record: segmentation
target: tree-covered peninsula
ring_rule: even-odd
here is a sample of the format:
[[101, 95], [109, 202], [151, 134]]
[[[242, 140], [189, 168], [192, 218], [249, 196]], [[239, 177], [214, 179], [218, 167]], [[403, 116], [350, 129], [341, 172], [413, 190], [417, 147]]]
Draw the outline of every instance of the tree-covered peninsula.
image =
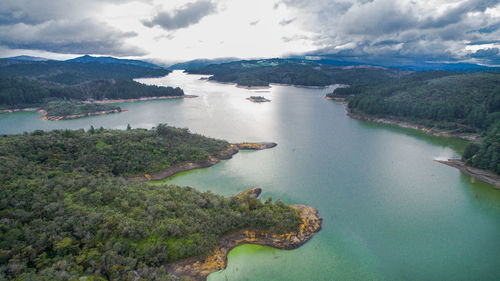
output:
[[67, 100], [82, 101], [112, 99], [136, 99], [146, 97], [179, 97], [185, 95], [181, 88], [162, 87], [151, 85], [146, 85], [130, 80], [122, 79], [94, 80], [76, 85], [63, 85], [44, 81], [34, 80], [26, 78], [0, 78], [0, 109], [4, 109], [30, 107], [42, 107], [52, 100]]
[[470, 165], [500, 174], [500, 73], [479, 73], [469, 74], [433, 71], [435, 72], [418, 72], [399, 78], [375, 83], [359, 84], [344, 88], [338, 88], [328, 96], [332, 98], [345, 98], [348, 103], [348, 109], [353, 117], [370, 118], [384, 118], [417, 124], [429, 128], [445, 129], [452, 134], [474, 133], [484, 137], [480, 144], [470, 143], [464, 152], [463, 159]]
[[202, 160], [227, 149], [229, 143], [190, 133], [186, 130], [160, 125], [151, 130], [133, 129], [123, 131], [106, 129], [39, 131], [17, 135], [0, 136], [0, 236], [0, 280], [77, 280], [81, 277], [91, 280], [170, 280], [165, 265], [183, 258], [206, 255], [215, 248], [219, 239], [226, 234], [243, 229], [266, 231], [277, 234], [296, 230], [300, 224], [298, 212], [279, 201], [267, 200], [263, 202], [251, 196], [222, 197], [209, 192], [200, 192], [192, 188], [169, 185], [153, 185], [128, 179], [133, 175], [159, 172], [182, 162]]
[[72, 102], [65, 110], [66, 114], [59, 116], [55, 119], [68, 117], [85, 116], [107, 112], [116, 112], [110, 106], [96, 104], [92, 105], [82, 105], [81, 101], [147, 98], [180, 97], [184, 96], [183, 89], [177, 88], [146, 85], [136, 82], [132, 78], [147, 77], [154, 77], [167, 75], [170, 71], [150, 63], [133, 60], [125, 60], [108, 57], [98, 57], [84, 56], [68, 61], [31, 61], [12, 59], [0, 59], [0, 111], [7, 112], [11, 109], [34, 108], [40, 108], [48, 112], [54, 109], [54, 101], [58, 104]]
[[349, 84], [362, 83], [385, 80], [403, 75], [409, 72], [404, 71], [379, 67], [367, 66], [341, 66], [322, 64], [314, 61], [298, 59], [266, 59], [262, 60], [238, 61], [220, 64], [214, 64], [199, 68], [195, 68], [187, 69], [187, 72], [193, 74], [202, 74], [213, 75], [208, 79], [219, 82], [228, 82], [235, 83], [240, 86], [267, 86], [271, 83], [296, 85], [305, 86], [325, 86], [335, 84]]

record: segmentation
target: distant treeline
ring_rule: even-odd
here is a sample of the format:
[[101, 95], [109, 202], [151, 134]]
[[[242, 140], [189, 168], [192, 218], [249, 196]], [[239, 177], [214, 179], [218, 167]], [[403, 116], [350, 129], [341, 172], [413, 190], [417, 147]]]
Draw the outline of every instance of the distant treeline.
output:
[[144, 77], [158, 77], [167, 75], [171, 71], [161, 68], [152, 68], [128, 64], [112, 63], [93, 63], [79, 62], [57, 61], [21, 61], [6, 59], [0, 59], [0, 77], [24, 77], [69, 85], [77, 84], [91, 80], [114, 79], [129, 79]]
[[263, 201], [249, 197], [223, 197], [209, 192], [199, 192], [192, 188], [169, 185], [151, 185], [125, 179], [124, 175], [151, 173], [159, 171], [181, 162], [207, 159], [208, 155], [226, 150], [227, 142], [189, 133], [186, 129], [180, 129], [160, 125], [152, 130], [133, 129], [122, 131], [91, 128], [87, 131], [58, 130], [50, 132], [37, 131], [20, 135], [0, 136], [0, 253], [0, 280], [80, 280], [81, 276], [88, 280], [170, 280], [165, 267], [167, 263], [191, 256], [207, 254], [215, 247], [219, 238], [233, 231], [248, 228], [282, 233], [297, 229], [301, 221], [296, 211], [279, 201], [273, 203], [271, 199]]
[[150, 85], [146, 85], [130, 80], [122, 79], [94, 80], [76, 85], [61, 85], [39, 80], [33, 80], [26, 78], [0, 78], [0, 108], [36, 107], [40, 106], [48, 101], [55, 99], [87, 100], [92, 99], [96, 100], [109, 99], [132, 99], [144, 97], [173, 96], [181, 96], [185, 94], [181, 88], [161, 87]]
[[435, 71], [414, 73], [400, 78], [376, 83], [360, 84], [345, 88], [338, 88], [328, 96], [333, 97], [345, 97], [349, 103], [349, 110], [356, 114], [385, 117], [407, 121], [427, 126], [447, 129], [457, 132], [475, 132], [485, 136], [482, 145], [470, 144], [464, 155], [464, 159], [474, 166], [500, 173], [500, 145], [499, 141], [500, 103], [500, 73], [488, 73], [458, 74], [454, 72], [443, 72]]
[[115, 110], [119, 112], [122, 110], [119, 106], [111, 104], [89, 103], [76, 102], [72, 101], [59, 100], [55, 100], [47, 103], [43, 105], [43, 108], [46, 112], [46, 116], [51, 117], [63, 117], [67, 116], [85, 114], [106, 111], [111, 111]]
[[362, 66], [337, 66], [317, 63], [312, 61], [293, 59], [268, 59], [264, 60], [240, 61], [221, 64], [215, 64], [200, 68], [194, 69], [188, 69], [188, 73], [214, 75], [209, 79], [220, 82], [231, 82], [243, 86], [267, 86], [271, 83], [287, 84], [307, 86], [324, 86], [334, 84], [349, 84], [362, 83], [385, 80], [394, 77], [398, 77], [408, 72], [398, 70], [382, 68]]

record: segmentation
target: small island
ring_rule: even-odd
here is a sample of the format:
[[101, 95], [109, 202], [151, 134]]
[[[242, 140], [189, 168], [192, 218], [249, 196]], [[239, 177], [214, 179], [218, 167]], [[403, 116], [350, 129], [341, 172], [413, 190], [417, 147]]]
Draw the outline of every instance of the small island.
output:
[[252, 96], [246, 99], [252, 102], [257, 103], [269, 102], [272, 100], [267, 99], [262, 96]]

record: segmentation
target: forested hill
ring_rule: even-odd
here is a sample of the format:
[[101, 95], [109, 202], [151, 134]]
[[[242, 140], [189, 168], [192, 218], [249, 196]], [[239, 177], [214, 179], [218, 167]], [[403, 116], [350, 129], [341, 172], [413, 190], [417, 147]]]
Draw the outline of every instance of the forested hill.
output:
[[308, 86], [324, 86], [334, 84], [354, 84], [385, 80], [395, 77], [399, 77], [410, 72], [399, 70], [368, 66], [340, 66], [321, 64], [313, 61], [296, 59], [267, 59], [263, 60], [239, 61], [221, 64], [215, 64], [200, 68], [187, 70], [188, 73], [213, 75], [209, 79], [220, 82], [229, 82], [236, 83], [241, 86], [266, 86], [270, 83], [275, 83]]
[[37, 107], [42, 106], [54, 100], [62, 100], [60, 99], [81, 101], [85, 100], [122, 99], [135, 99], [143, 97], [182, 96], [185, 94], [181, 88], [164, 87], [160, 87], [152, 85], [145, 85], [132, 80], [124, 79], [93, 80], [76, 85], [62, 85], [50, 82], [35, 80], [24, 78], [0, 78], [0, 109], [7, 109], [33, 107]]
[[92, 99], [98, 100], [103, 99], [132, 99], [144, 97], [175, 96], [180, 96], [184, 94], [180, 88], [147, 86], [131, 80], [140, 77], [156, 77], [167, 75], [170, 71], [150, 63], [134, 60], [125, 60], [109, 57], [98, 57], [84, 56], [68, 61], [55, 61], [51, 60], [43, 61], [38, 60], [0, 59], [0, 109], [10, 109], [28, 107], [40, 107], [54, 99], [69, 99], [78, 101]]
[[131, 64], [119, 63], [80, 62], [60, 61], [27, 61], [8, 59], [0, 59], [0, 77], [23, 77], [69, 85], [76, 84], [92, 80], [103, 79], [130, 79], [144, 77], [158, 77], [166, 75], [171, 71], [166, 69], [154, 67], [148, 67]]
[[245, 228], [281, 233], [297, 229], [300, 223], [297, 212], [279, 201], [268, 200], [264, 202], [250, 197], [222, 197], [209, 192], [199, 192], [192, 188], [167, 185], [152, 185], [128, 180], [123, 176], [156, 172], [182, 162], [207, 159], [208, 155], [226, 150], [227, 142], [189, 133], [186, 129], [179, 129], [160, 125], [152, 130], [133, 129], [126, 131], [95, 129], [71, 131], [61, 130], [49, 132], [37, 131], [20, 135], [0, 135], [0, 237], [0, 280], [78, 280], [83, 276], [87, 280], [170, 280], [164, 266], [169, 262], [191, 256], [206, 254], [214, 248], [218, 239], [225, 234]]
[[155, 64], [139, 60], [125, 59], [120, 59], [112, 57], [96, 57], [88, 55], [83, 56], [67, 60], [65, 61], [68, 62], [93, 63], [110, 64], [116, 64], [133, 65], [148, 68], [159, 69], [163, 68]]
[[359, 85], [346, 88], [338, 88], [328, 96], [333, 97], [347, 97], [349, 110], [355, 114], [383, 117], [402, 120], [427, 126], [447, 129], [457, 132], [475, 132], [486, 136], [481, 146], [471, 144], [464, 155], [469, 162], [475, 166], [493, 171], [500, 174], [500, 73], [487, 73], [459, 74], [452, 72], [441, 72], [435, 71], [414, 73], [398, 79], [393, 79], [378, 83]]

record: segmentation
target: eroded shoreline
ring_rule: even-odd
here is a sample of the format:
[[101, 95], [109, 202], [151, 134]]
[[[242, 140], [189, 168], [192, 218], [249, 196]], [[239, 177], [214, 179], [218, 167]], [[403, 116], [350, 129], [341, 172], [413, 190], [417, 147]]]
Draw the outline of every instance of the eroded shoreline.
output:
[[[400, 127], [414, 129], [423, 131], [430, 135], [450, 137], [456, 137], [475, 142], [480, 143], [481, 141], [478, 135], [472, 134], [460, 134], [452, 133], [442, 130], [426, 128], [426, 127], [406, 122], [383, 118], [369, 117], [355, 114], [349, 111], [347, 103], [344, 98], [334, 97], [325, 97], [325, 99], [342, 103], [348, 116], [354, 119], [385, 124], [396, 125]], [[460, 159], [449, 159], [447, 160], [435, 160], [436, 162], [456, 168], [462, 172], [480, 181], [490, 184], [496, 189], [500, 189], [500, 175], [498, 175], [489, 171], [473, 167], [467, 165]]]
[[[263, 231], [245, 229], [226, 235], [219, 240], [216, 248], [212, 253], [206, 256], [189, 258], [172, 263], [167, 266], [168, 272], [176, 277], [185, 278], [189, 280], [205, 280], [210, 273], [227, 268], [227, 255], [235, 247], [245, 244], [252, 244], [272, 247], [285, 250], [289, 250], [297, 248], [301, 246], [311, 239], [321, 228], [322, 219], [318, 214], [318, 210], [309, 206], [300, 204], [288, 205], [300, 212], [300, 217], [301, 223], [298, 230], [289, 233], [281, 234], [275, 234]], [[257, 198], [261, 192], [261, 188], [252, 188], [235, 196], [248, 195]]]
[[345, 98], [335, 97], [325, 97], [325, 99], [334, 101], [339, 102], [343, 104], [347, 115], [352, 118], [357, 120], [373, 122], [383, 124], [395, 125], [403, 128], [407, 128], [419, 130], [424, 132], [430, 135], [437, 136], [452, 137], [456, 137], [475, 142], [480, 142], [481, 140], [477, 134], [457, 133], [452, 132], [444, 130], [433, 128], [429, 128], [422, 125], [414, 124], [409, 122], [386, 118], [374, 117], [364, 115], [356, 114], [349, 110], [348, 106], [348, 102], [345, 101]]
[[152, 181], [162, 180], [169, 177], [181, 172], [202, 168], [206, 168], [216, 164], [222, 160], [226, 160], [232, 158], [233, 155], [239, 152], [239, 150], [257, 150], [268, 149], [277, 146], [277, 144], [272, 142], [260, 142], [254, 143], [246, 142], [244, 143], [230, 144], [227, 149], [222, 152], [218, 153], [214, 155], [210, 155], [208, 159], [200, 161], [186, 162], [175, 165], [161, 172], [134, 176], [130, 177], [131, 179], [138, 180], [143, 180]]
[[500, 189], [500, 175], [498, 175], [488, 171], [472, 167], [467, 165], [460, 159], [449, 159], [447, 160], [434, 160], [437, 162], [456, 168], [463, 173], [483, 182], [493, 185], [495, 189]]

